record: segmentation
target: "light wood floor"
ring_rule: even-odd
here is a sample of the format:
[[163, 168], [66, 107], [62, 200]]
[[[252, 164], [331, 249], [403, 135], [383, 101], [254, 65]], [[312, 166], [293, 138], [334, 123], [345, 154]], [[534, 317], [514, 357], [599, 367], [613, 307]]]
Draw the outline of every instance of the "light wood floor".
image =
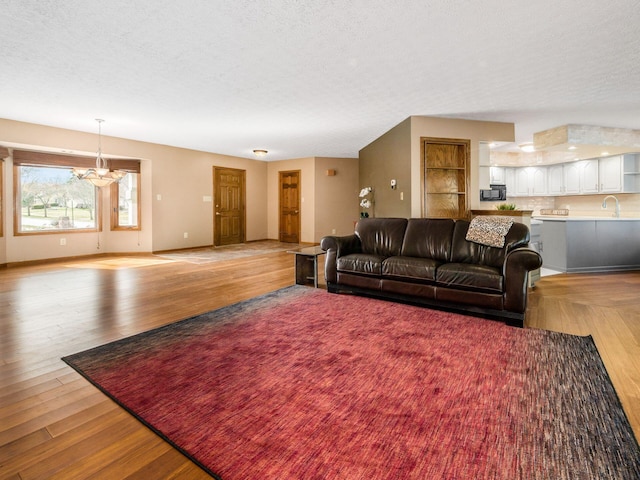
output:
[[[152, 256], [110, 258], [0, 269], [0, 479], [128, 479], [211, 478], [196, 466], [111, 401], [61, 361], [60, 357], [293, 284], [293, 255], [282, 252], [237, 260], [200, 265], [172, 261]], [[606, 275], [561, 275], [542, 278], [530, 295], [528, 326], [582, 335], [593, 335], [637, 436], [640, 430], [640, 272]]]

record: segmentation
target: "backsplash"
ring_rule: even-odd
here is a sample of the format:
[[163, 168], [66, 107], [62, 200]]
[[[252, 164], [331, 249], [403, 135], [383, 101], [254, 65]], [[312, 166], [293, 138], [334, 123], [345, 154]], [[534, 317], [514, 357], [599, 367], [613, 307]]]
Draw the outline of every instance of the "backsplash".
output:
[[[607, 209], [602, 209], [602, 202], [607, 195], [603, 194], [601, 195], [590, 195], [555, 197], [555, 208], [565, 208], [569, 210], [570, 215], [579, 216], [612, 216], [615, 209], [615, 201], [611, 199], [607, 201]], [[640, 194], [614, 194], [620, 205], [620, 216], [624, 218], [640, 218]]]
[[[583, 195], [551, 197], [547, 196], [533, 197], [507, 197], [506, 203], [514, 203], [519, 210], [533, 210], [533, 216], [540, 215], [541, 210], [565, 209], [569, 210], [569, 216], [590, 216], [605, 217], [612, 216], [615, 208], [615, 203], [612, 199], [608, 200], [606, 211], [601, 206], [604, 199], [607, 195], [601, 194], [599, 195]], [[616, 198], [619, 200], [620, 208], [620, 216], [623, 218], [640, 218], [640, 194], [615, 194]]]

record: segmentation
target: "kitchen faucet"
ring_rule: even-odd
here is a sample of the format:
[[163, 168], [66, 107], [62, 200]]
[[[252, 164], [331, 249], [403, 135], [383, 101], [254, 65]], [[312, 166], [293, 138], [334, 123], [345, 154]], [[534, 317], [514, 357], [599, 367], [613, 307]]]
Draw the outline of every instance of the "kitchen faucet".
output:
[[618, 200], [616, 196], [611, 195], [609, 195], [604, 198], [604, 200], [602, 204], [602, 208], [604, 209], [608, 208], [606, 203], [609, 198], [613, 198], [615, 201], [615, 210], [614, 217], [619, 218], [620, 216], [620, 205]]

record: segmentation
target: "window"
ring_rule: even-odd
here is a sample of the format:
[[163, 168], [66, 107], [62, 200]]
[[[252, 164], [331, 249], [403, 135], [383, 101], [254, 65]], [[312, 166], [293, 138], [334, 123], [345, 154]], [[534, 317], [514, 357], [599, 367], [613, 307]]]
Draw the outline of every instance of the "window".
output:
[[[89, 168], [95, 166], [95, 157], [87, 157], [18, 150], [13, 151], [14, 174], [14, 230], [16, 235], [36, 234], [75, 231], [99, 231], [101, 226], [99, 189], [87, 181], [77, 179], [72, 172], [74, 167]], [[112, 215], [112, 226], [127, 229], [139, 229], [140, 219], [139, 183], [140, 179], [140, 161], [131, 159], [117, 160], [110, 159], [108, 163], [110, 168], [128, 171], [121, 185], [116, 184], [111, 187], [112, 206], [115, 206], [116, 215]]]
[[128, 172], [119, 183], [111, 184], [111, 226], [112, 230], [140, 230], [140, 174], [135, 172]]
[[88, 182], [79, 180], [73, 175], [71, 167], [55, 167], [20, 165], [15, 165], [16, 183], [16, 206], [15, 210], [16, 234], [39, 233], [61, 231], [94, 231], [98, 229], [96, 188]]

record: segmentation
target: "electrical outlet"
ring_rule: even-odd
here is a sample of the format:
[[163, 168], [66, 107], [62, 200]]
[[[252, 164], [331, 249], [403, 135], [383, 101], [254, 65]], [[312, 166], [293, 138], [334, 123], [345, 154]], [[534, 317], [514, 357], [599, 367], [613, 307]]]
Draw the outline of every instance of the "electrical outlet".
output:
[[189, 238], [189, 236], [188, 232], [184, 232], [184, 238], [187, 239]]
[[60, 245], [62, 246], [66, 246], [66, 238], [61, 238], [60, 241]]
[[332, 229], [332, 234], [334, 234], [335, 236], [336, 232], [336, 229], [334, 229], [336, 228]]

